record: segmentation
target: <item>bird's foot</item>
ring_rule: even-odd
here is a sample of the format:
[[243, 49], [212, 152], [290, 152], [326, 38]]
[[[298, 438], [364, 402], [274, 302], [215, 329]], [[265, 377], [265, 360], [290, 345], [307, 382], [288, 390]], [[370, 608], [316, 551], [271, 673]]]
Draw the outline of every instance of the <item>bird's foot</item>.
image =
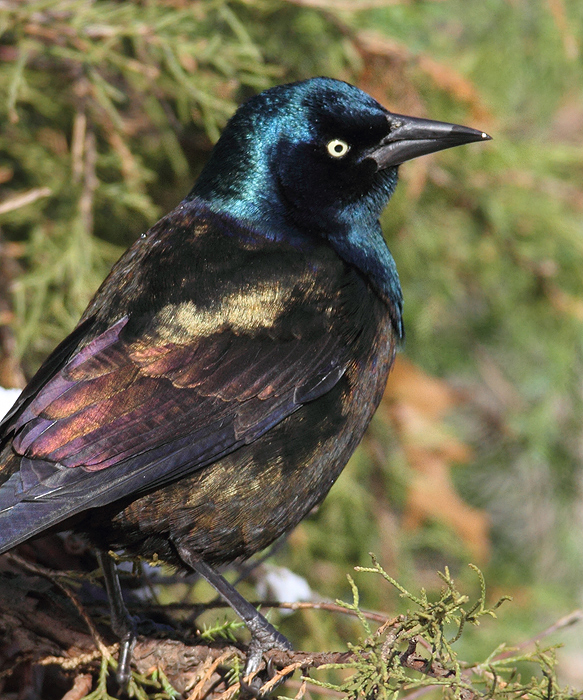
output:
[[292, 646], [287, 638], [270, 625], [268, 626], [272, 629], [257, 626], [257, 629], [252, 630], [252, 639], [249, 646], [244, 674], [244, 676], [248, 676], [256, 672], [259, 668], [263, 659], [263, 654], [272, 649], [277, 649], [285, 651], [291, 650]]
[[[239, 592], [209, 565], [195, 558], [187, 548], [178, 546], [178, 551], [181, 558], [185, 563], [200, 574], [229, 604], [245, 623], [251, 634], [252, 640], [249, 647], [241, 688], [246, 690], [252, 697], [260, 697], [263, 684], [258, 672], [263, 659], [263, 654], [271, 649], [277, 649], [285, 651], [291, 650], [292, 646], [285, 636], [278, 632], [273, 626], [257, 609], [241, 596]], [[270, 684], [270, 691], [279, 685], [280, 681], [274, 684]]]
[[[292, 650], [292, 645], [286, 637], [269, 625], [269, 628], [261, 627], [253, 631], [253, 635], [248, 650], [246, 663], [243, 676], [240, 680], [241, 690], [255, 698], [262, 698], [261, 688], [266, 682], [273, 679], [276, 674], [271, 660], [267, 660], [265, 673], [258, 673], [263, 661], [263, 654], [272, 649], [278, 649], [284, 651]], [[286, 679], [283, 675], [280, 680], [270, 688], [270, 692], [276, 688]]]
[[167, 636], [169, 632], [175, 633], [175, 629], [167, 625], [161, 623], [157, 623], [149, 619], [144, 619], [133, 616], [128, 616], [123, 622], [122, 626], [112, 625], [113, 630], [119, 638], [119, 643], [118, 664], [116, 674], [116, 679], [121, 689], [126, 690], [131, 677], [131, 665], [133, 650], [135, 646], [138, 634], [146, 637]]
[[122, 690], [126, 690], [131, 676], [131, 667], [132, 653], [137, 639], [139, 619], [128, 614], [124, 617], [120, 617], [112, 616], [111, 623], [112, 630], [119, 639], [119, 647], [116, 677], [119, 686]]

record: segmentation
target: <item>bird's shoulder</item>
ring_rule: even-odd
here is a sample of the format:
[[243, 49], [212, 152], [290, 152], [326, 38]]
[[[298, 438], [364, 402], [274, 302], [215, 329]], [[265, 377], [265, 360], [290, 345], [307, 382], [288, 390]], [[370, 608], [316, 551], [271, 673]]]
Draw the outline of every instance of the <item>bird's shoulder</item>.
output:
[[[338, 297], [339, 303], [346, 303], [350, 293], [346, 287], [361, 287], [362, 283], [328, 244], [316, 236], [292, 240], [270, 238], [243, 224], [234, 217], [214, 212], [201, 201], [184, 201], [135, 242], [116, 264], [88, 307], [83, 318], [96, 318], [96, 333], [127, 314], [132, 319], [127, 332], [159, 314], [158, 319], [167, 322], [177, 309], [177, 325], [182, 325], [190, 308], [192, 319], [190, 329], [194, 332], [196, 318], [201, 321], [201, 332], [206, 332], [209, 323], [222, 323], [250, 327], [301, 303], [319, 308], [324, 302]], [[341, 290], [347, 292], [341, 301]]]

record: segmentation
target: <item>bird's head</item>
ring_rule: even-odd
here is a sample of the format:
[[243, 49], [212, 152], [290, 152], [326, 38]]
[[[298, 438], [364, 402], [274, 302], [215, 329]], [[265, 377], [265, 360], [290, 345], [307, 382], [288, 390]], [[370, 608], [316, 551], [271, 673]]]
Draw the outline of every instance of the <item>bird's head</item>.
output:
[[274, 87], [252, 98], [239, 109], [227, 125], [191, 195], [200, 197], [247, 222], [279, 232], [298, 227], [329, 233], [336, 227], [376, 220], [392, 194], [397, 180], [397, 166], [407, 160], [443, 149], [490, 138], [482, 132], [466, 127], [391, 113], [367, 94], [352, 85], [329, 78], [313, 78], [305, 81]]

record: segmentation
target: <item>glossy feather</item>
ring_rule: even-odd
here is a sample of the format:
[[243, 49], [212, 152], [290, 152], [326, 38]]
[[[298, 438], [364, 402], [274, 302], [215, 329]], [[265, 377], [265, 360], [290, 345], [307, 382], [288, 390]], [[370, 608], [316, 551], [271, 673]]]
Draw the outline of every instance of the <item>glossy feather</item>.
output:
[[[486, 137], [476, 130], [394, 115], [353, 86], [323, 77], [268, 90], [241, 107], [229, 123], [190, 195], [127, 250], [100, 288], [74, 331], [48, 358], [0, 427], [0, 553], [50, 528], [74, 527], [101, 548], [120, 546], [145, 557], [155, 554], [182, 566], [179, 550], [211, 564], [249, 556], [297, 524], [326, 494], [358, 444], [380, 400], [402, 330], [402, 296], [395, 264], [382, 236], [378, 218], [396, 186], [399, 154], [420, 154]], [[329, 145], [337, 142], [346, 144], [339, 158]]]

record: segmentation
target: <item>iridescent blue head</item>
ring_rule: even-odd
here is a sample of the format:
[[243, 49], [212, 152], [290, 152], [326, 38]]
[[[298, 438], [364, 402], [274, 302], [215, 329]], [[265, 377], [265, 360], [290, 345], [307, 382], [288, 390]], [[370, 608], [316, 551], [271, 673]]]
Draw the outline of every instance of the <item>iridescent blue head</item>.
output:
[[490, 138], [481, 132], [465, 127], [392, 114], [360, 89], [346, 83], [328, 78], [315, 78], [304, 81], [275, 87], [252, 98], [239, 109], [227, 125], [190, 196], [204, 199], [214, 210], [227, 213], [271, 238], [302, 242], [308, 237], [323, 236], [347, 262], [359, 268], [381, 295], [401, 308], [401, 292], [395, 265], [383, 239], [378, 219], [397, 185], [397, 165], [414, 157], [460, 144]]

